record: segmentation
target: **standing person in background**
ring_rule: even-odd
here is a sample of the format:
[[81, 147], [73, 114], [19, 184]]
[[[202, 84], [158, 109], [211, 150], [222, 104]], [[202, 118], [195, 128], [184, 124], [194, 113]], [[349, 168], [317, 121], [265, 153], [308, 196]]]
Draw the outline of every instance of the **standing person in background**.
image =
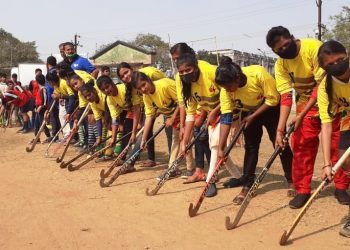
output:
[[90, 74], [95, 78], [97, 78], [99, 72], [94, 65], [92, 65], [88, 59], [80, 56], [77, 54], [73, 43], [68, 42], [64, 44], [64, 49], [65, 55], [73, 70], [80, 70], [88, 72]]
[[[56, 102], [53, 108], [49, 118], [52, 126], [52, 134], [53, 136], [57, 134], [61, 127], [61, 125], [59, 117], [59, 102]], [[53, 73], [57, 71], [56, 64], [57, 66], [57, 61], [55, 57], [51, 56], [50, 55], [47, 59], [46, 64], [48, 73]], [[54, 100], [53, 101], [52, 95], [54, 91], [54, 87], [50, 85], [48, 81], [46, 81], [45, 87], [47, 90], [49, 105], [51, 105]], [[58, 135], [55, 140], [59, 140]]]
[[18, 80], [18, 75], [15, 73], [14, 72], [11, 76], [13, 83], [14, 81], [15, 86], [22, 86], [21, 82], [19, 81]]
[[[317, 104], [317, 87], [323, 77], [324, 72], [319, 66], [317, 56], [318, 50], [322, 43], [318, 40], [310, 38], [304, 39], [295, 39], [285, 27], [279, 26], [270, 29], [266, 37], [267, 44], [279, 57], [275, 64], [275, 74], [277, 89], [281, 96], [281, 104], [279, 121], [277, 129], [276, 144], [285, 148], [285, 143], [283, 139], [285, 132], [287, 120], [290, 114], [292, 103], [293, 102], [292, 93], [293, 87], [296, 93], [296, 115], [292, 120], [295, 126], [295, 129], [291, 139], [291, 144], [293, 153], [292, 174], [293, 183], [298, 194], [289, 202], [289, 206], [294, 209], [303, 207], [310, 197], [311, 189], [311, 182], [317, 153], [319, 144], [319, 134], [321, 130], [321, 124]], [[350, 205], [350, 198], [346, 191], [348, 184], [347, 178], [341, 169], [336, 175], [334, 180], [336, 188], [335, 195], [339, 203]], [[332, 147], [338, 147], [335, 140]]]
[[[48, 98], [47, 93], [47, 88], [46, 90], [45, 85], [46, 81], [45, 78], [42, 74], [38, 74], [36, 77], [36, 82], [38, 85], [38, 91], [35, 97], [35, 113], [34, 132], [35, 136], [36, 136], [39, 130], [39, 129], [45, 118], [45, 112], [48, 110], [49, 106]], [[44, 132], [47, 138], [44, 142], [50, 142], [51, 138], [49, 130], [45, 125], [44, 130]]]
[[[318, 59], [320, 66], [325, 70], [327, 75], [322, 81], [318, 90], [318, 101], [321, 123], [322, 121], [322, 128], [321, 132], [324, 163], [322, 177], [323, 180], [327, 176], [330, 182], [333, 177], [331, 173], [332, 166], [336, 163], [338, 156], [341, 157], [350, 146], [350, 78], [349, 55], [346, 51], [346, 49], [341, 43], [331, 40], [322, 45], [318, 52]], [[350, 237], [350, 217], [340, 231], [340, 234], [346, 237]], [[342, 167], [346, 172], [348, 179], [350, 179], [350, 160], [348, 157]], [[340, 131], [340, 137], [338, 147], [333, 147], [333, 141], [338, 139], [336, 133]], [[340, 117], [340, 125], [333, 122], [335, 120], [339, 120]]]
[[[35, 100], [38, 94], [39, 89], [39, 85], [35, 79], [33, 79], [35, 80], [31, 80], [28, 86], [29, 91], [31, 92]], [[32, 112], [31, 123], [31, 127], [34, 128], [35, 120], [35, 115], [36, 117], [35, 111]], [[35, 77], [36, 78], [37, 75], [41, 75], [42, 74], [42, 70], [40, 68], [36, 68], [38, 69], [35, 69]]]
[[110, 77], [111, 72], [110, 71], [110, 67], [106, 66], [102, 66], [100, 71], [101, 73], [101, 75]]

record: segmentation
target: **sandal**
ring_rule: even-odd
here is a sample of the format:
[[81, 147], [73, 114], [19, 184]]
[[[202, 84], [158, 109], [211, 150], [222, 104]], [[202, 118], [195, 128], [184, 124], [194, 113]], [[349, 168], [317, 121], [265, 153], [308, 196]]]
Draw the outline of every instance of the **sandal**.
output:
[[151, 160], [146, 160], [148, 161], [142, 162], [144, 163], [140, 166], [146, 168], [150, 168], [156, 166], [156, 162], [155, 162]]
[[186, 181], [183, 182], [183, 184], [188, 184], [197, 182], [202, 181], [206, 181], [206, 177], [205, 173], [195, 172], [192, 176], [188, 177]]
[[293, 184], [291, 183], [289, 183], [288, 186], [287, 193], [287, 197], [295, 197], [297, 194], [296, 190]]
[[236, 205], [241, 205], [243, 202], [245, 198], [249, 191], [249, 188], [247, 187], [243, 187], [240, 193], [233, 199], [233, 203]]

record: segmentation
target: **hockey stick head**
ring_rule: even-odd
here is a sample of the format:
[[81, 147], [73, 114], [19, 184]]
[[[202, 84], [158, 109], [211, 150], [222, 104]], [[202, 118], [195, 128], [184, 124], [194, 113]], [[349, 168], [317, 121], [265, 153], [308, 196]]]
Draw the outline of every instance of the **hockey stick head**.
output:
[[157, 190], [155, 189], [151, 190], [148, 188], [146, 188], [145, 192], [147, 196], [153, 196], [157, 194]]
[[26, 152], [28, 152], [28, 153], [33, 151], [34, 147], [32, 145], [31, 147], [27, 146], [26, 148]]
[[225, 226], [227, 230], [231, 230], [235, 228], [236, 226], [233, 222], [232, 224], [229, 216], [226, 216], [225, 222]]
[[67, 166], [69, 171], [71, 172], [76, 170], [76, 168], [71, 164], [70, 164]]
[[194, 207], [193, 203], [190, 203], [188, 210], [189, 216], [192, 217], [196, 216], [198, 211], [198, 208]]
[[107, 182], [106, 184], [105, 179], [106, 178], [101, 178], [99, 182], [100, 186], [100, 187], [105, 188], [105, 187], [109, 187], [110, 184]]
[[288, 232], [284, 230], [284, 231], [280, 239], [279, 243], [282, 247], [283, 246], [287, 243], [288, 238], [287, 233]]
[[60, 168], [66, 168], [67, 166], [67, 165], [63, 160], [60, 164]]
[[103, 168], [100, 172], [100, 178], [103, 179], [107, 177], [106, 175], [105, 177], [106, 174], [104, 169]]

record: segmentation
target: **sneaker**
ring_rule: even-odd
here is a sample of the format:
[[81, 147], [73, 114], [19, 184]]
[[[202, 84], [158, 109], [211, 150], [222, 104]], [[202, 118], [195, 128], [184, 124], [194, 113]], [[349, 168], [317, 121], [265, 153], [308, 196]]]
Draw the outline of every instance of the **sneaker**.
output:
[[42, 143], [42, 144], [49, 143], [50, 143], [53, 138], [51, 137], [49, 137], [45, 139]]
[[339, 234], [345, 237], [350, 237], [350, 217], [347, 222], [345, 224], [341, 229], [339, 232]]
[[340, 189], [336, 189], [335, 192], [335, 196], [338, 202], [343, 205], [350, 205], [350, 197], [348, 193], [347, 194], [346, 190]]
[[209, 187], [207, 191], [205, 196], [209, 198], [209, 197], [213, 197], [217, 195], [217, 190], [216, 185], [215, 183], [211, 183], [210, 185], [209, 183]]
[[230, 178], [230, 179], [224, 182], [223, 184], [224, 188], [231, 188], [238, 187], [242, 186], [242, 184], [239, 178], [238, 179], [236, 178]]
[[186, 179], [190, 177], [195, 173], [195, 169], [191, 170], [187, 170], [181, 174], [181, 178], [184, 179]]
[[293, 209], [298, 209], [304, 206], [306, 202], [307, 202], [311, 195], [309, 194], [297, 194], [289, 203], [289, 207]]
[[[178, 170], [171, 171], [170, 174], [169, 179], [175, 178], [181, 175], [181, 171], [177, 169]], [[161, 174], [161, 175], [156, 178], [159, 182], [162, 178], [163, 180], [167, 172], [166, 170], [165, 172]]]

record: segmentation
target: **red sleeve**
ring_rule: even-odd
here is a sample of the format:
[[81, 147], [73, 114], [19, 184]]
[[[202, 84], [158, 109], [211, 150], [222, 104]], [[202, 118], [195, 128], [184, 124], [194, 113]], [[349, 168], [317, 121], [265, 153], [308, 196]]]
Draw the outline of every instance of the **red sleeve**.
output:
[[315, 86], [313, 89], [312, 93], [311, 94], [311, 98], [316, 100], [317, 99], [318, 87], [319, 86]]
[[286, 106], [291, 107], [293, 103], [292, 92], [287, 92], [289, 93], [282, 94], [281, 97], [281, 101], [280, 105], [282, 106]]

